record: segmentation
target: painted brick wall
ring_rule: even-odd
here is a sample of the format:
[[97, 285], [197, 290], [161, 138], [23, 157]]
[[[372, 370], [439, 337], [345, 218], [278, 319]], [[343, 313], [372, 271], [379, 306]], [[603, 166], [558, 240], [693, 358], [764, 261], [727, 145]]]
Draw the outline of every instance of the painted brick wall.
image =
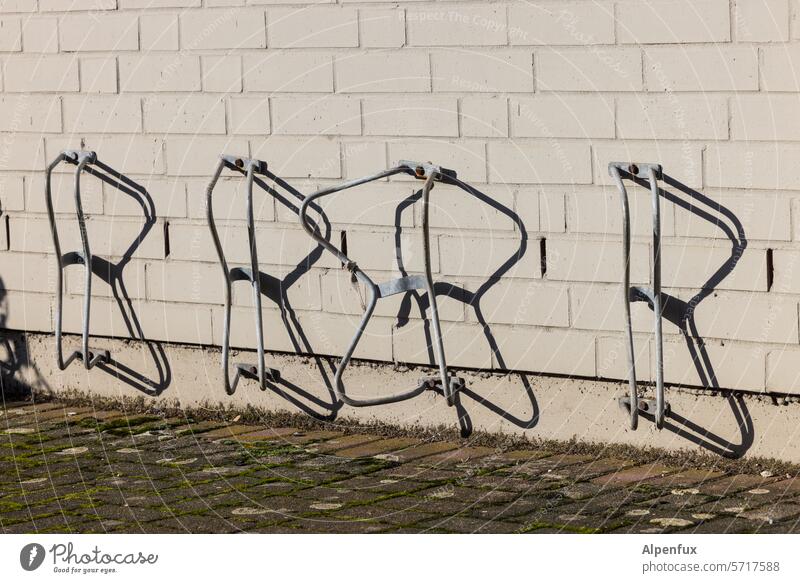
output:
[[[360, 295], [330, 255], [317, 253], [296, 221], [297, 194], [376, 171], [401, 158], [429, 160], [454, 169], [486, 196], [480, 199], [440, 186], [433, 191], [433, 262], [437, 280], [453, 283], [452, 297], [440, 298], [450, 364], [621, 379], [625, 374], [619, 282], [621, 270], [620, 207], [605, 168], [612, 159], [660, 162], [673, 180], [663, 204], [663, 279], [674, 313], [695, 307], [687, 338], [676, 323], [665, 323], [667, 381], [786, 393], [800, 391], [800, 340], [798, 336], [800, 168], [800, 2], [793, 0], [571, 0], [498, 1], [64, 0], [0, 0], [0, 162], [2, 327], [52, 331], [55, 266], [44, 206], [43, 167], [64, 148], [96, 149], [100, 159], [148, 191], [155, 213], [155, 222], [127, 257], [144, 224], [142, 205], [113, 185], [84, 177], [84, 199], [93, 251], [122, 267], [122, 287], [95, 280], [92, 331], [97, 335], [131, 336], [131, 312], [148, 339], [218, 345], [221, 333], [222, 278], [204, 219], [204, 187], [221, 152], [261, 157], [281, 180], [270, 184], [281, 198], [257, 190], [258, 241], [262, 265], [285, 294], [284, 319], [275, 301], [265, 300], [267, 346], [274, 350], [341, 354], [361, 311]], [[420, 184], [397, 178], [324, 201], [331, 238], [379, 281], [397, 275], [394, 241], [401, 240], [406, 270], [422, 270], [419, 204], [402, 204]], [[419, 297], [395, 297], [382, 303], [356, 356], [386, 361], [425, 362], [428, 358]], [[241, 181], [226, 177], [217, 188], [215, 208], [231, 263], [248, 260]], [[649, 201], [646, 189], [634, 189], [633, 281], [649, 281]], [[77, 246], [69, 165], [60, 167], [53, 186], [65, 250]], [[235, 287], [234, 344], [254, 346], [249, 289]], [[75, 266], [66, 272], [65, 330], [79, 332], [82, 272]], [[650, 310], [643, 304], [633, 306], [642, 378], [651, 377]]]

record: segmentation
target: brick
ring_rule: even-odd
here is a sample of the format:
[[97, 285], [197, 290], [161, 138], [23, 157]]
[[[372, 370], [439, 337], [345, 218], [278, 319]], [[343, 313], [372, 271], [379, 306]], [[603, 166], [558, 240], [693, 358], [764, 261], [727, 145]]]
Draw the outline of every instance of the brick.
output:
[[[125, 263], [122, 269], [120, 277], [124, 287], [124, 294], [126, 298], [137, 299], [145, 299], [146, 294], [145, 273], [145, 261], [134, 260]], [[99, 270], [95, 268], [91, 291], [92, 297], [113, 298], [115, 293], [120, 294], [119, 289], [114, 288], [106, 282], [119, 273], [111, 263], [107, 263]], [[85, 285], [84, 272], [79, 268], [65, 271], [66, 277], [66, 283], [65, 292], [70, 295], [81, 297], [84, 293]]]
[[4, 17], [0, 19], [0, 52], [18, 52], [22, 50], [22, 36], [20, 18]]
[[483, 277], [494, 276], [502, 271], [503, 278], [516, 277], [528, 279], [541, 277], [539, 248], [534, 245], [525, 245], [520, 236], [512, 237], [495, 235], [490, 239], [485, 237], [444, 235], [438, 238], [440, 251], [441, 271], [443, 275], [462, 277]]
[[[74, 216], [75, 211], [74, 188], [74, 173], [53, 173], [51, 181], [51, 194], [55, 213], [68, 213]], [[82, 175], [81, 184], [81, 196], [84, 213], [88, 215], [101, 215], [103, 211], [103, 203], [102, 182], [94, 177], [87, 175]], [[33, 213], [47, 213], [45, 198], [45, 178], [42, 172], [26, 177], [27, 194], [26, 199], [26, 211]]]
[[431, 56], [433, 90], [439, 92], [529, 92], [533, 90], [533, 61], [531, 53], [518, 51], [508, 52], [493, 51], [485, 54], [473, 53], [465, 60], [463, 52], [434, 52]]
[[201, 140], [192, 137], [180, 138], [176, 137], [168, 140], [166, 144], [166, 158], [167, 170], [170, 175], [185, 176], [208, 176], [217, 165], [220, 155], [229, 153], [239, 155], [247, 154], [248, 148], [247, 141], [239, 138], [225, 137], [206, 137]]
[[402, 52], [381, 52], [339, 56], [336, 60], [336, 86], [338, 92], [427, 92], [431, 91], [430, 67], [428, 54], [404, 51]]
[[274, 134], [323, 135], [359, 135], [361, 131], [361, 112], [360, 103], [357, 99], [339, 98], [314, 99], [292, 98], [276, 98], [271, 100], [272, 118], [275, 125], [273, 130]]
[[0, 131], [17, 132], [53, 133], [62, 131], [62, 125], [60, 99], [56, 96], [18, 95], [2, 95], [0, 99]]
[[[568, 294], [565, 286], [544, 284], [540, 281], [532, 281], [505, 280], [501, 279], [494, 282], [481, 297], [480, 305], [482, 314], [486, 321], [494, 323], [554, 327], [568, 327], [570, 323]], [[477, 286], [467, 285], [468, 289], [474, 291]], [[476, 320], [475, 316], [470, 313], [470, 318]]]
[[736, 42], [758, 42], [785, 41], [789, 40], [789, 29], [790, 21], [789, 0], [737, 0], [734, 10], [734, 20], [736, 24]]
[[146, 268], [147, 296], [150, 300], [168, 302], [210, 304], [220, 304], [224, 297], [224, 287], [222, 271], [219, 266], [211, 263], [172, 261], [167, 261], [160, 263], [149, 263]]
[[29, 332], [53, 332], [51, 296], [47, 295], [16, 292], [11, 292], [6, 295], [5, 302], [9, 308], [5, 314], [3, 329], [18, 330]]
[[[490, 368], [492, 364], [492, 355], [491, 350], [484, 336], [482, 327], [478, 325], [448, 322], [442, 322], [442, 334], [447, 364], [451, 366], [466, 366], [480, 368]], [[420, 320], [414, 320], [401, 327], [394, 326], [392, 334], [393, 346], [393, 357], [396, 362], [432, 365], [431, 353], [435, 354], [435, 343], [426, 332], [426, 327]]]
[[356, 9], [337, 7], [306, 7], [300, 8], [272, 9], [268, 11], [268, 22], [267, 35], [270, 48], [301, 48], [318, 47], [343, 48], [359, 46], [358, 13]]
[[[220, 222], [230, 220], [246, 221], [246, 179], [242, 176], [230, 175], [226, 173], [218, 181], [214, 188], [212, 201], [215, 220]], [[255, 182], [253, 191], [254, 217], [256, 221], [275, 221], [274, 198]], [[205, 190], [208, 184], [208, 180], [193, 180], [188, 183], [188, 190], [190, 199], [194, 203], [189, 206], [189, 218], [206, 220], [205, 196]], [[266, 181], [268, 185], [273, 186], [270, 182]]]
[[203, 90], [209, 92], [219, 92], [229, 94], [234, 93], [238, 93], [242, 91], [242, 59], [237, 55], [228, 55], [226, 56], [206, 56], [202, 57], [202, 82]]
[[363, 115], [364, 135], [431, 136], [458, 137], [458, 122], [457, 99], [447, 97], [408, 97], [406, 98], [368, 98], [363, 101]]
[[[430, 224], [433, 228], [470, 231], [483, 230], [494, 232], [513, 231], [516, 225], [514, 218], [514, 191], [510, 188], [494, 187], [483, 192], [477, 189], [472, 194], [461, 189], [447, 186], [440, 189], [433, 193], [430, 203]], [[417, 216], [417, 224], [422, 224], [422, 211], [421, 204], [416, 204]], [[415, 192], [419, 192], [418, 185], [414, 185]]]
[[797, 359], [800, 355], [800, 350], [784, 347], [780, 347], [779, 349], [769, 351], [766, 356], [767, 360], [766, 385], [766, 391], [795, 394], [800, 393], [800, 372], [796, 365]]
[[140, 26], [140, 34], [141, 50], [146, 51], [177, 51], [179, 48], [179, 29], [177, 16], [173, 14], [169, 14], [153, 13], [154, 14], [141, 14], [139, 18]]
[[[548, 263], [547, 274], [548, 279], [559, 281], [607, 282], [621, 282], [623, 273], [622, 244], [618, 242], [578, 240], [548, 239], [547, 259]], [[630, 269], [631, 283], [646, 283], [649, 279], [649, 265], [648, 246], [634, 242], [631, 246]]]
[[605, 49], [590, 51], [583, 49], [558, 49], [535, 53], [535, 67], [537, 74], [536, 86], [539, 91], [642, 91], [642, 58], [639, 50], [628, 48]]
[[[103, 208], [105, 216], [131, 216], [143, 219], [146, 211], [142, 208], [142, 203], [149, 204], [148, 198], [152, 200], [156, 216], [163, 218], [181, 218], [187, 216], [186, 183], [169, 178], [164, 178], [149, 176], [145, 178], [128, 179], [121, 185], [117, 182], [105, 183], [103, 191]], [[123, 185], [129, 190], [134, 192], [135, 196], [118, 187]]]
[[45, 154], [44, 143], [41, 137], [37, 136], [27, 136], [23, 134], [9, 134], [7, 133], [1, 136], [7, 149], [7, 153], [4, 157], [0, 158], [0, 170], [30, 170], [41, 171], [45, 166]]
[[750, 291], [767, 291], [767, 275], [766, 254], [764, 250], [748, 249], [743, 252], [731, 247], [730, 242], [718, 242], [717, 245], [710, 244], [702, 247], [683, 245], [662, 245], [662, 285], [669, 287], [723, 289]]
[[367, 48], [399, 48], [405, 45], [406, 40], [405, 35], [406, 24], [405, 19], [405, 11], [401, 9], [359, 9], [359, 22], [361, 46]]
[[198, 56], [177, 55], [119, 56], [119, 74], [122, 91], [131, 92], [199, 91], [201, 85], [200, 64]]
[[[359, 230], [349, 230], [348, 235], [348, 254], [360, 267], [368, 272], [374, 270], [398, 273], [395, 233], [368, 232]], [[424, 271], [424, 264], [421, 233], [407, 228], [400, 236], [400, 253], [404, 268], [409, 272], [414, 272], [418, 273]], [[431, 238], [431, 262], [433, 271], [438, 273], [439, 269], [437, 238]]]
[[512, 136], [517, 137], [584, 137], [611, 138], [615, 137], [614, 117], [614, 104], [607, 99], [599, 96], [572, 96], [562, 95], [556, 96], [542, 95], [537, 97], [512, 99], [510, 103]]
[[[138, 238], [142, 229], [141, 221], [117, 220], [94, 218], [86, 224], [92, 253], [103, 257], [121, 257]], [[12, 237], [11, 250], [33, 253], [52, 253], [52, 240], [48, 221], [44, 218], [14, 217], [12, 221], [12, 229], [21, 235]], [[141, 240], [133, 255], [135, 257], [156, 259], [163, 258], [164, 252], [163, 229], [156, 228], [151, 230], [145, 238]], [[59, 226], [59, 236], [63, 252], [81, 249], [81, 244], [76, 220], [61, 220]]]
[[221, 97], [197, 95], [183, 97], [153, 96], [145, 98], [142, 103], [146, 131], [158, 133], [193, 134], [224, 134], [226, 130], [226, 123], [225, 104]]
[[[121, 8], [129, 9], [154, 8], [188, 8], [201, 6], [201, 0], [118, 0]], [[208, 1], [207, 5], [211, 5]]]
[[58, 19], [54, 18], [28, 18], [22, 24], [22, 50], [28, 53], [58, 53]]
[[703, 184], [703, 158], [701, 146], [694, 142], [674, 143], [660, 141], [655, 144], [651, 141], [619, 141], [612, 143], [602, 143], [593, 145], [595, 184], [612, 185], [613, 181], [608, 172], [608, 163], [612, 161], [633, 161], [641, 163], [649, 162], [661, 164], [664, 173], [687, 187], [700, 188]]
[[379, 141], [360, 141], [356, 142], [349, 142], [342, 144], [343, 161], [346, 178], [350, 179], [364, 176], [375, 173], [379, 170], [388, 167], [386, 143]]
[[[622, 332], [625, 328], [622, 289], [619, 284], [605, 286], [595, 283], [584, 285], [576, 284], [570, 285], [570, 305], [571, 327], [577, 329]], [[636, 302], [631, 304], [632, 326], [635, 333], [650, 333], [653, 328], [653, 312], [645, 302]], [[608, 357], [608, 351], [620, 349], [627, 350], [622, 342], [610, 338], [599, 341], [598, 346], [603, 348], [604, 355]], [[603, 368], [607, 371], [617, 365], [612, 360]], [[621, 378], [626, 377], [626, 372], [622, 372]], [[620, 356], [624, 362], [624, 353], [620, 353]]]
[[781, 140], [794, 141], [800, 139], [800, 122], [795, 114], [796, 109], [800, 101], [795, 94], [764, 94], [762, 95], [738, 95], [731, 99], [731, 137], [736, 140], [771, 141]]
[[612, 4], [603, 2], [589, 4], [572, 2], [547, 3], [543, 1], [509, 5], [509, 40], [512, 45], [581, 45], [614, 44], [614, 13]]
[[2, 252], [0, 256], [0, 270], [2, 274], [2, 282], [0, 286], [4, 292], [11, 290], [32, 293], [51, 293], [55, 287], [55, 258], [45, 255], [25, 254], [10, 252]]
[[182, 48], [191, 50], [206, 49], [221, 49], [266, 48], [266, 26], [265, 15], [262, 10], [240, 10], [219, 10], [185, 11], [180, 16], [180, 35]]
[[770, 298], [747, 293], [719, 292], [704, 299], [695, 310], [695, 318], [698, 336], [763, 343], [768, 342], [798, 344], [797, 303], [790, 299], [777, 296]]
[[0, 7], [0, 13], [30, 12], [36, 12], [36, 0], [6, 0]]
[[779, 189], [793, 189], [800, 188], [800, 171], [792, 161], [800, 154], [797, 145], [793, 144], [741, 143], [721, 143], [709, 145], [706, 151], [706, 180], [709, 186], [715, 187]]
[[[754, 349], [752, 345], [728, 343], [721, 345], [714, 343], [703, 343], [702, 348], [690, 351], [684, 340], [677, 342], [664, 342], [664, 368], [665, 382], [709, 388], [724, 388], [755, 391], [763, 391], [765, 384], [765, 354], [763, 350]], [[714, 363], [710, 371], [707, 363]]]
[[572, 142], [559, 143], [555, 149], [552, 144], [543, 142], [491, 142], [488, 147], [489, 155], [489, 182], [534, 183], [590, 183], [592, 179], [590, 153], [588, 144]]
[[664, 96], [621, 96], [617, 98], [617, 121], [618, 137], [625, 139], [682, 139], [686, 140], [695, 139], [723, 140], [728, 138], [728, 108], [726, 99], [712, 96], [695, 97], [678, 94], [671, 94]]
[[409, 44], [413, 46], [490, 46], [505, 45], [507, 41], [507, 29], [506, 16], [504, 7], [497, 5], [478, 6], [458, 5], [446, 8], [408, 8], [406, 15]]
[[118, 69], [116, 57], [108, 58], [84, 58], [80, 60], [80, 79], [81, 91], [89, 93], [118, 93]]
[[[309, 267], [316, 254], [317, 246], [300, 227], [294, 228], [279, 227], [262, 223], [257, 230], [256, 240], [260, 263], [267, 265], [280, 265]], [[178, 261], [207, 262], [217, 263], [218, 259], [207, 225], [176, 224], [170, 224], [171, 253], [170, 258]], [[243, 224], [233, 225], [217, 224], [219, 236], [225, 250], [227, 261], [232, 264], [245, 264], [251, 262], [246, 228]], [[332, 254], [322, 254], [314, 265], [321, 267], [339, 267]]]
[[772, 291], [779, 293], [800, 293], [800, 258], [795, 250], [779, 249], [773, 252], [774, 278]]
[[[567, 224], [565, 198], [562, 193], [546, 190], [539, 193], [538, 199], [525, 191], [518, 192], [516, 198], [516, 210], [520, 219], [534, 227], [539, 223], [539, 230], [544, 233], [565, 233]], [[524, 227], [520, 227], [521, 232]]]
[[235, 134], [269, 134], [271, 130], [270, 121], [269, 100], [265, 97], [231, 97], [228, 102], [229, 122], [229, 132]]
[[730, 12], [728, 0], [646, 0], [619, 2], [617, 10], [617, 19], [620, 43], [643, 44], [679, 44], [730, 41]]
[[9, 59], [5, 60], [4, 81], [4, 88], [6, 92], [74, 92], [79, 90], [78, 67], [78, 60], [70, 56], [50, 56], [45, 59], [35, 58], [27, 58]]
[[251, 145], [251, 154], [255, 157], [269, 161], [271, 171], [282, 178], [341, 178], [342, 174], [341, 163], [341, 152], [337, 142], [326, 138], [309, 138], [271, 137], [266, 140], [254, 141]]
[[648, 91], [742, 91], [758, 89], [758, 50], [754, 47], [683, 47], [649, 48], [645, 50], [645, 80]]
[[117, 4], [118, 0], [39, 0], [39, 8], [41, 12], [56, 11], [62, 12], [69, 11], [82, 11], [91, 10], [95, 11], [106, 10], [115, 10], [118, 8]]
[[23, 178], [18, 176], [2, 175], [0, 178], [0, 213], [11, 211], [22, 211], [25, 207], [25, 201], [24, 182]]
[[61, 19], [59, 28], [60, 34], [60, 49], [67, 52], [84, 51], [135, 51], [139, 49], [139, 38], [138, 19], [136, 15], [126, 13], [116, 14], [93, 14], [86, 14], [65, 16]]
[[[394, 164], [402, 159], [416, 161], [425, 160], [456, 171], [459, 179], [468, 182], [486, 182], [486, 164], [485, 145], [482, 141], [472, 140], [447, 141], [442, 140], [397, 140], [389, 143], [389, 163]], [[418, 189], [420, 184], [415, 178], [403, 177], [404, 180], [414, 181]]]
[[[601, 378], [628, 380], [629, 370], [627, 359], [628, 350], [627, 341], [622, 335], [614, 337], [597, 337], [597, 375]], [[651, 341], [652, 319], [647, 335], [634, 335], [634, 355], [637, 381], [654, 381], [653, 365], [654, 351]], [[620, 395], [627, 394], [627, 388], [621, 387]]]
[[710, 200], [687, 200], [689, 207], [677, 209], [677, 215], [675, 221], [675, 234], [680, 237], [693, 237], [707, 239], [739, 239], [745, 236], [747, 240], [787, 241], [791, 239], [791, 222], [790, 201], [767, 193], [749, 192], [734, 196], [730, 192], [722, 193], [710, 192], [708, 188], [705, 193]]
[[[578, 191], [568, 189], [564, 193], [567, 211], [567, 230], [572, 233], [584, 233], [622, 236], [622, 211], [620, 195], [615, 186], [607, 186]], [[631, 223], [631, 231], [634, 236], [650, 236], [652, 232], [652, 198], [649, 189], [627, 184]], [[672, 236], [675, 232], [675, 220], [671, 205], [662, 199], [661, 204], [661, 228], [662, 236]]]
[[[84, 149], [95, 150], [100, 160], [117, 171], [125, 175], [136, 174], [160, 174], [164, 172], [163, 146], [161, 139], [146, 136], [126, 135], [115, 135], [111, 136], [97, 135], [87, 135], [82, 137], [78, 136], [68, 139], [47, 139], [47, 151], [48, 159], [53, 159], [61, 150], [79, 148], [83, 139]], [[68, 166], [60, 166], [60, 171], [71, 172], [75, 169]]]
[[[261, 272], [267, 276], [268, 284], [262, 286], [262, 309], [282, 307], [289, 311], [301, 310], [312, 311], [317, 311], [321, 309], [322, 304], [319, 272], [314, 270], [303, 273], [301, 277], [297, 278], [292, 267], [281, 267], [270, 266], [261, 268]], [[235, 305], [254, 307], [252, 288], [245, 283], [234, 287], [233, 292]], [[289, 275], [294, 276], [287, 281]], [[220, 282], [222, 277], [218, 275]]]
[[[401, 211], [401, 203], [411, 198], [417, 190], [415, 185], [404, 182], [384, 183], [376, 182], [366, 186], [357, 187], [325, 197], [317, 203], [324, 211], [326, 216], [334, 225], [339, 224], [347, 226], [352, 225], [358, 227], [369, 225], [391, 227], [398, 225], [403, 228], [414, 226], [414, 207], [406, 208]], [[282, 209], [280, 221], [297, 221], [297, 212]], [[333, 237], [339, 246], [339, 232], [333, 232]]]
[[283, 53], [271, 53], [265, 56], [259, 55], [244, 55], [244, 91], [281, 92], [333, 92], [333, 67], [330, 55], [323, 53], [305, 53], [285, 52]]
[[[199, 344], [212, 344], [211, 312], [210, 308], [191, 305], [158, 303], [136, 300], [129, 307], [135, 314], [142, 327], [143, 336], [150, 341], [160, 341]], [[136, 330], [131, 328], [130, 320], [124, 316], [115, 300], [99, 298], [92, 302], [92, 317], [91, 321], [92, 333], [101, 336], [124, 338], [135, 338], [139, 336]], [[65, 298], [63, 330], [68, 333], [81, 333], [81, 297]]]
[[468, 137], [504, 137], [508, 135], [508, 101], [503, 97], [462, 97], [459, 110], [460, 120], [460, 128], [461, 136]]
[[786, 71], [794, 71], [800, 63], [800, 46], [791, 45], [767, 46], [761, 48], [761, 91], [800, 91], [800, 80], [795, 79], [793, 75], [787, 75]]
[[142, 129], [141, 101], [137, 96], [65, 96], [63, 100], [64, 121], [65, 131], [73, 133], [140, 133]]
[[512, 370], [584, 376], [596, 376], [595, 357], [595, 339], [592, 334], [579, 331], [505, 326], [492, 326], [492, 334], [498, 346], [494, 359], [495, 367], [498, 363], [498, 355], [501, 356], [507, 370]]

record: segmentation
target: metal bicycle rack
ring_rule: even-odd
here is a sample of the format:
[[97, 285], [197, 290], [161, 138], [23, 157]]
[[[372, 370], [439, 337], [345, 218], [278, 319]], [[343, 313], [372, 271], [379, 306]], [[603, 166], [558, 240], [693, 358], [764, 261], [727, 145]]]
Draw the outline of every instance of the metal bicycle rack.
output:
[[[620, 397], [620, 406], [630, 413], [631, 429], [637, 429], [639, 412], [650, 413], [654, 416], [656, 427], [662, 429], [665, 417], [669, 414], [669, 407], [664, 397], [662, 320], [661, 281], [661, 239], [660, 204], [658, 180], [662, 179], [662, 167], [657, 164], [611, 162], [608, 168], [621, 196], [623, 219], [623, 258], [624, 264], [623, 287], [625, 314], [630, 397]], [[648, 185], [652, 196], [652, 289], [630, 285], [630, 212], [627, 191], [624, 183], [626, 179], [641, 185]], [[648, 301], [652, 306], [654, 314], [654, 333], [656, 341], [656, 400], [640, 398], [638, 394], [635, 369], [635, 357], [630, 303], [638, 301]]]
[[[450, 376], [447, 367], [430, 258], [429, 209], [430, 192], [436, 182], [451, 184], [468, 191], [468, 186], [457, 178], [455, 171], [444, 169], [430, 163], [419, 163], [402, 160], [394, 167], [379, 173], [320, 190], [306, 197], [299, 212], [300, 223], [306, 232], [320, 245], [336, 256], [353, 278], [367, 288], [368, 301], [356, 331], [336, 369], [334, 387], [337, 397], [346, 404], [357, 407], [371, 406], [392, 403], [409, 399], [427, 390], [440, 390], [444, 395], [449, 406], [455, 405], [457, 392], [464, 387], [464, 379]], [[309, 205], [319, 198], [401, 173], [408, 174], [425, 182], [422, 188], [422, 226], [425, 275], [409, 275], [377, 284], [344, 253], [319, 234], [310, 223], [306, 216]], [[355, 399], [346, 395], [342, 377], [363, 334], [379, 299], [414, 290], [424, 290], [428, 294], [434, 342], [439, 375], [421, 378], [417, 387], [387, 396], [365, 399]]]
[[[110, 362], [110, 354], [108, 350], [94, 352], [89, 349], [89, 337], [92, 273], [92, 258], [83, 210], [80, 187], [81, 172], [97, 162], [96, 152], [90, 151], [65, 150], [46, 168], [45, 195], [50, 228], [54, 244], [57, 266], [56, 314], [55, 329], [57, 357], [57, 363], [60, 370], [66, 369], [75, 359], [82, 360], [87, 371], [98, 364]], [[75, 206], [82, 246], [82, 250], [62, 254], [52, 201], [51, 184], [52, 172], [62, 161], [76, 165], [74, 177]], [[65, 360], [63, 355], [62, 344], [63, 296], [63, 271], [67, 266], [81, 264], [85, 266], [85, 282], [83, 308], [82, 337], [81, 349], [75, 351]]]
[[[222, 155], [206, 192], [207, 215], [208, 223], [221, 266], [225, 285], [225, 303], [222, 354], [222, 365], [225, 389], [228, 394], [234, 393], [241, 377], [259, 381], [260, 389], [267, 390], [267, 381], [278, 382], [281, 374], [276, 369], [266, 368], [265, 359], [260, 275], [255, 232], [253, 205], [253, 185], [255, 174], [265, 175], [267, 170], [267, 162], [238, 156]], [[248, 241], [250, 250], [250, 268], [235, 267], [229, 270], [215, 224], [212, 203], [213, 190], [225, 167], [246, 176]], [[243, 280], [251, 283], [256, 315], [257, 355], [257, 365], [235, 363], [236, 375], [231, 383], [229, 370], [230, 344], [230, 327], [232, 303], [232, 283]]]

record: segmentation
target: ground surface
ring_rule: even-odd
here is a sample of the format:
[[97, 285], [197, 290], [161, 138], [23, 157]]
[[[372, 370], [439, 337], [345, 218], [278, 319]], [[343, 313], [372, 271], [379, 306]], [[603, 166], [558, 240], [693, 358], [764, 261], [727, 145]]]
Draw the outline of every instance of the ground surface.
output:
[[234, 424], [132, 414], [52, 403], [37, 404], [6, 403], [0, 411], [0, 533], [60, 532], [274, 532], [478, 532], [483, 533], [548, 532], [800, 532], [800, 479], [787, 475], [754, 475], [635, 462], [624, 459], [535, 450], [505, 450], [447, 442], [424, 442], [408, 438], [389, 438], [359, 433]]

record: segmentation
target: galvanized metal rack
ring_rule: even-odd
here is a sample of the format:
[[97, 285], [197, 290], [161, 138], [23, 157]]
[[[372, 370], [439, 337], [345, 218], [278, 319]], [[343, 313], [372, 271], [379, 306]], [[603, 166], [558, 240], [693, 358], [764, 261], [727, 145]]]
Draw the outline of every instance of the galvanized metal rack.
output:
[[[368, 298], [364, 312], [352, 339], [336, 369], [334, 383], [334, 389], [338, 398], [345, 403], [357, 407], [373, 406], [406, 400], [429, 390], [441, 391], [444, 395], [449, 406], [456, 404], [456, 394], [464, 385], [463, 379], [451, 376], [447, 368], [430, 257], [429, 209], [430, 193], [435, 183], [451, 184], [469, 191], [469, 187], [458, 179], [455, 172], [432, 164], [407, 161], [401, 161], [395, 166], [379, 173], [320, 190], [306, 197], [299, 212], [300, 223], [307, 233], [320, 245], [336, 256], [353, 278], [366, 287]], [[408, 174], [424, 182], [422, 189], [422, 223], [424, 275], [409, 275], [377, 284], [350, 258], [318, 233], [306, 217], [308, 206], [319, 198], [398, 174]], [[342, 377], [365, 330], [379, 299], [414, 290], [424, 290], [428, 294], [436, 361], [439, 371], [439, 376], [421, 378], [417, 386], [405, 391], [381, 397], [355, 399], [346, 394]], [[398, 248], [396, 257], [401, 255]]]
[[[670, 406], [665, 402], [663, 372], [662, 306], [661, 289], [661, 251], [660, 197], [658, 182], [662, 177], [662, 168], [659, 164], [610, 162], [609, 172], [619, 191], [622, 203], [623, 225], [623, 260], [624, 264], [623, 285], [623, 299], [627, 340], [628, 371], [629, 381], [629, 396], [620, 398], [620, 405], [630, 413], [630, 428], [636, 430], [640, 411], [652, 414], [657, 428], [661, 429]], [[630, 212], [625, 180], [629, 180], [637, 184], [649, 187], [652, 199], [652, 289], [630, 285]], [[656, 368], [656, 400], [640, 398], [638, 392], [635, 369], [635, 356], [630, 304], [637, 301], [647, 301], [652, 307], [654, 314], [654, 332], [656, 344], [655, 364]]]
[[[91, 351], [89, 347], [89, 339], [93, 256], [91, 252], [81, 198], [80, 181], [82, 172], [92, 165], [97, 163], [96, 153], [92, 151], [65, 150], [46, 168], [45, 194], [46, 204], [57, 264], [55, 331], [57, 364], [60, 370], [64, 370], [76, 359], [83, 361], [87, 371], [99, 363], [108, 363], [110, 359], [109, 350]], [[74, 174], [74, 196], [76, 213], [82, 246], [82, 250], [62, 254], [53, 206], [51, 187], [52, 172], [62, 161], [76, 166]], [[85, 277], [81, 349], [73, 352], [64, 360], [62, 343], [63, 297], [63, 269], [69, 266], [83, 264], [85, 268]]]
[[[256, 242], [253, 205], [253, 183], [256, 174], [266, 175], [267, 162], [249, 158], [227, 155], [222, 155], [206, 191], [207, 217], [208, 223], [223, 273], [225, 294], [224, 322], [222, 352], [222, 362], [224, 385], [227, 394], [234, 394], [241, 377], [257, 380], [262, 390], [266, 390], [268, 381], [276, 382], [280, 380], [280, 371], [265, 366], [264, 338], [261, 305], [261, 291], [260, 274]], [[225, 168], [246, 176], [247, 202], [247, 224], [250, 255], [250, 268], [237, 267], [229, 269], [214, 220], [212, 198], [213, 190]], [[230, 349], [230, 332], [232, 301], [232, 283], [238, 281], [247, 281], [251, 284], [255, 313], [255, 321], [257, 340], [257, 365], [237, 363], [235, 377], [231, 382], [229, 369]]]

